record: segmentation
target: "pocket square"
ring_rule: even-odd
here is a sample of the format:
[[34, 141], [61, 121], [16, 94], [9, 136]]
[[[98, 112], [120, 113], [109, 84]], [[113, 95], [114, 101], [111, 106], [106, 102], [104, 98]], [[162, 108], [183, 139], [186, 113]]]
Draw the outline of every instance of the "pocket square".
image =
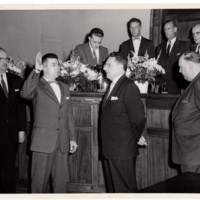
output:
[[180, 55], [180, 53], [178, 53], [175, 55]]
[[13, 91], [17, 92], [21, 89], [16, 89]]
[[118, 97], [114, 96], [111, 96], [111, 100], [118, 100]]
[[67, 100], [71, 99], [69, 98], [71, 97], [66, 97]]

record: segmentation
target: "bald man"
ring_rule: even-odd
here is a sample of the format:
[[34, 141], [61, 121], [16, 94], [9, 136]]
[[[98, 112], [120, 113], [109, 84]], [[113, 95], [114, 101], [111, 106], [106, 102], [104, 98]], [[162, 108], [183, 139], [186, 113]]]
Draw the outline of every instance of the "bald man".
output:
[[200, 54], [200, 24], [195, 25], [192, 29], [192, 33], [193, 39], [195, 43], [191, 45], [191, 50], [199, 54]]
[[180, 57], [179, 61], [180, 71], [183, 75], [186, 80], [190, 81], [190, 83], [183, 93], [182, 93], [177, 102], [173, 110], [172, 115], [172, 122], [173, 126], [172, 131], [172, 158], [174, 163], [181, 165], [182, 172], [193, 172], [200, 173], [200, 112], [200, 55], [194, 52], [190, 51], [185, 53]]

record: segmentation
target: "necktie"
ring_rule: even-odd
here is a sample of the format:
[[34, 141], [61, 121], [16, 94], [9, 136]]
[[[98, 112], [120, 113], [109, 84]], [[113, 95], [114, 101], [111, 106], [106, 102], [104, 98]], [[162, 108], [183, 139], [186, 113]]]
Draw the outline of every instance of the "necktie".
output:
[[1, 85], [4, 92], [7, 98], [8, 98], [8, 92], [5, 82], [3, 78], [3, 74], [1, 74]]
[[95, 50], [93, 50], [93, 55], [95, 62], [96, 65], [97, 63], [97, 56]]
[[195, 53], [196, 52], [198, 54], [200, 54], [200, 45], [197, 45]]
[[169, 57], [171, 45], [171, 41], [169, 41], [169, 43], [167, 47], [167, 59]]
[[113, 88], [114, 83], [113, 82], [110, 84], [109, 91], [107, 94], [106, 98], [107, 100], [110, 95]]

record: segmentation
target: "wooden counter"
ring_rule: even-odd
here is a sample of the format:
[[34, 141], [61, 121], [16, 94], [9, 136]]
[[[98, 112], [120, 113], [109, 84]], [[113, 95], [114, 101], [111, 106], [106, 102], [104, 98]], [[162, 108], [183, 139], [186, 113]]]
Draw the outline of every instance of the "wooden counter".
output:
[[[75, 119], [76, 129], [78, 136], [78, 150], [75, 154], [70, 156], [69, 163], [69, 181], [67, 185], [67, 190], [72, 192], [105, 192], [104, 180], [103, 175], [101, 161], [99, 160], [98, 141], [99, 134], [98, 131], [98, 123], [99, 117], [98, 112], [103, 93], [78, 93], [74, 92], [71, 94], [73, 102], [73, 111]], [[149, 186], [177, 175], [177, 170], [170, 160], [170, 118], [170, 112], [178, 96], [176, 95], [145, 94], [141, 96], [145, 107], [146, 119], [147, 117], [146, 127], [143, 133], [148, 143], [147, 147], [141, 147], [137, 162], [137, 174], [138, 188], [142, 189]]]

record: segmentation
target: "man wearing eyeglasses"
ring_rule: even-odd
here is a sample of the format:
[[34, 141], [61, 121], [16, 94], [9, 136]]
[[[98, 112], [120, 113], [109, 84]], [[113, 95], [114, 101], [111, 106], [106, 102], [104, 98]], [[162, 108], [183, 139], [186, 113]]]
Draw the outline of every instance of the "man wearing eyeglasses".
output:
[[155, 48], [152, 41], [145, 38], [141, 36], [141, 31], [142, 25], [141, 20], [136, 18], [131, 18], [127, 24], [128, 26], [128, 30], [129, 34], [131, 37], [130, 39], [122, 43], [119, 50], [123, 55], [127, 57], [130, 53], [131, 56], [131, 52], [134, 52], [134, 55], [137, 56], [145, 56], [145, 54], [149, 54], [149, 58], [151, 58], [155, 57]]
[[15, 168], [15, 160], [17, 151], [18, 143], [23, 143], [25, 139], [26, 121], [26, 112], [25, 105], [22, 104], [19, 93], [22, 81], [20, 77], [14, 75], [9, 73], [6, 73], [7, 69], [7, 62], [8, 60], [7, 53], [4, 49], [0, 48], [0, 193], [16, 193], [15, 182], [16, 177], [15, 173], [16, 169]]

